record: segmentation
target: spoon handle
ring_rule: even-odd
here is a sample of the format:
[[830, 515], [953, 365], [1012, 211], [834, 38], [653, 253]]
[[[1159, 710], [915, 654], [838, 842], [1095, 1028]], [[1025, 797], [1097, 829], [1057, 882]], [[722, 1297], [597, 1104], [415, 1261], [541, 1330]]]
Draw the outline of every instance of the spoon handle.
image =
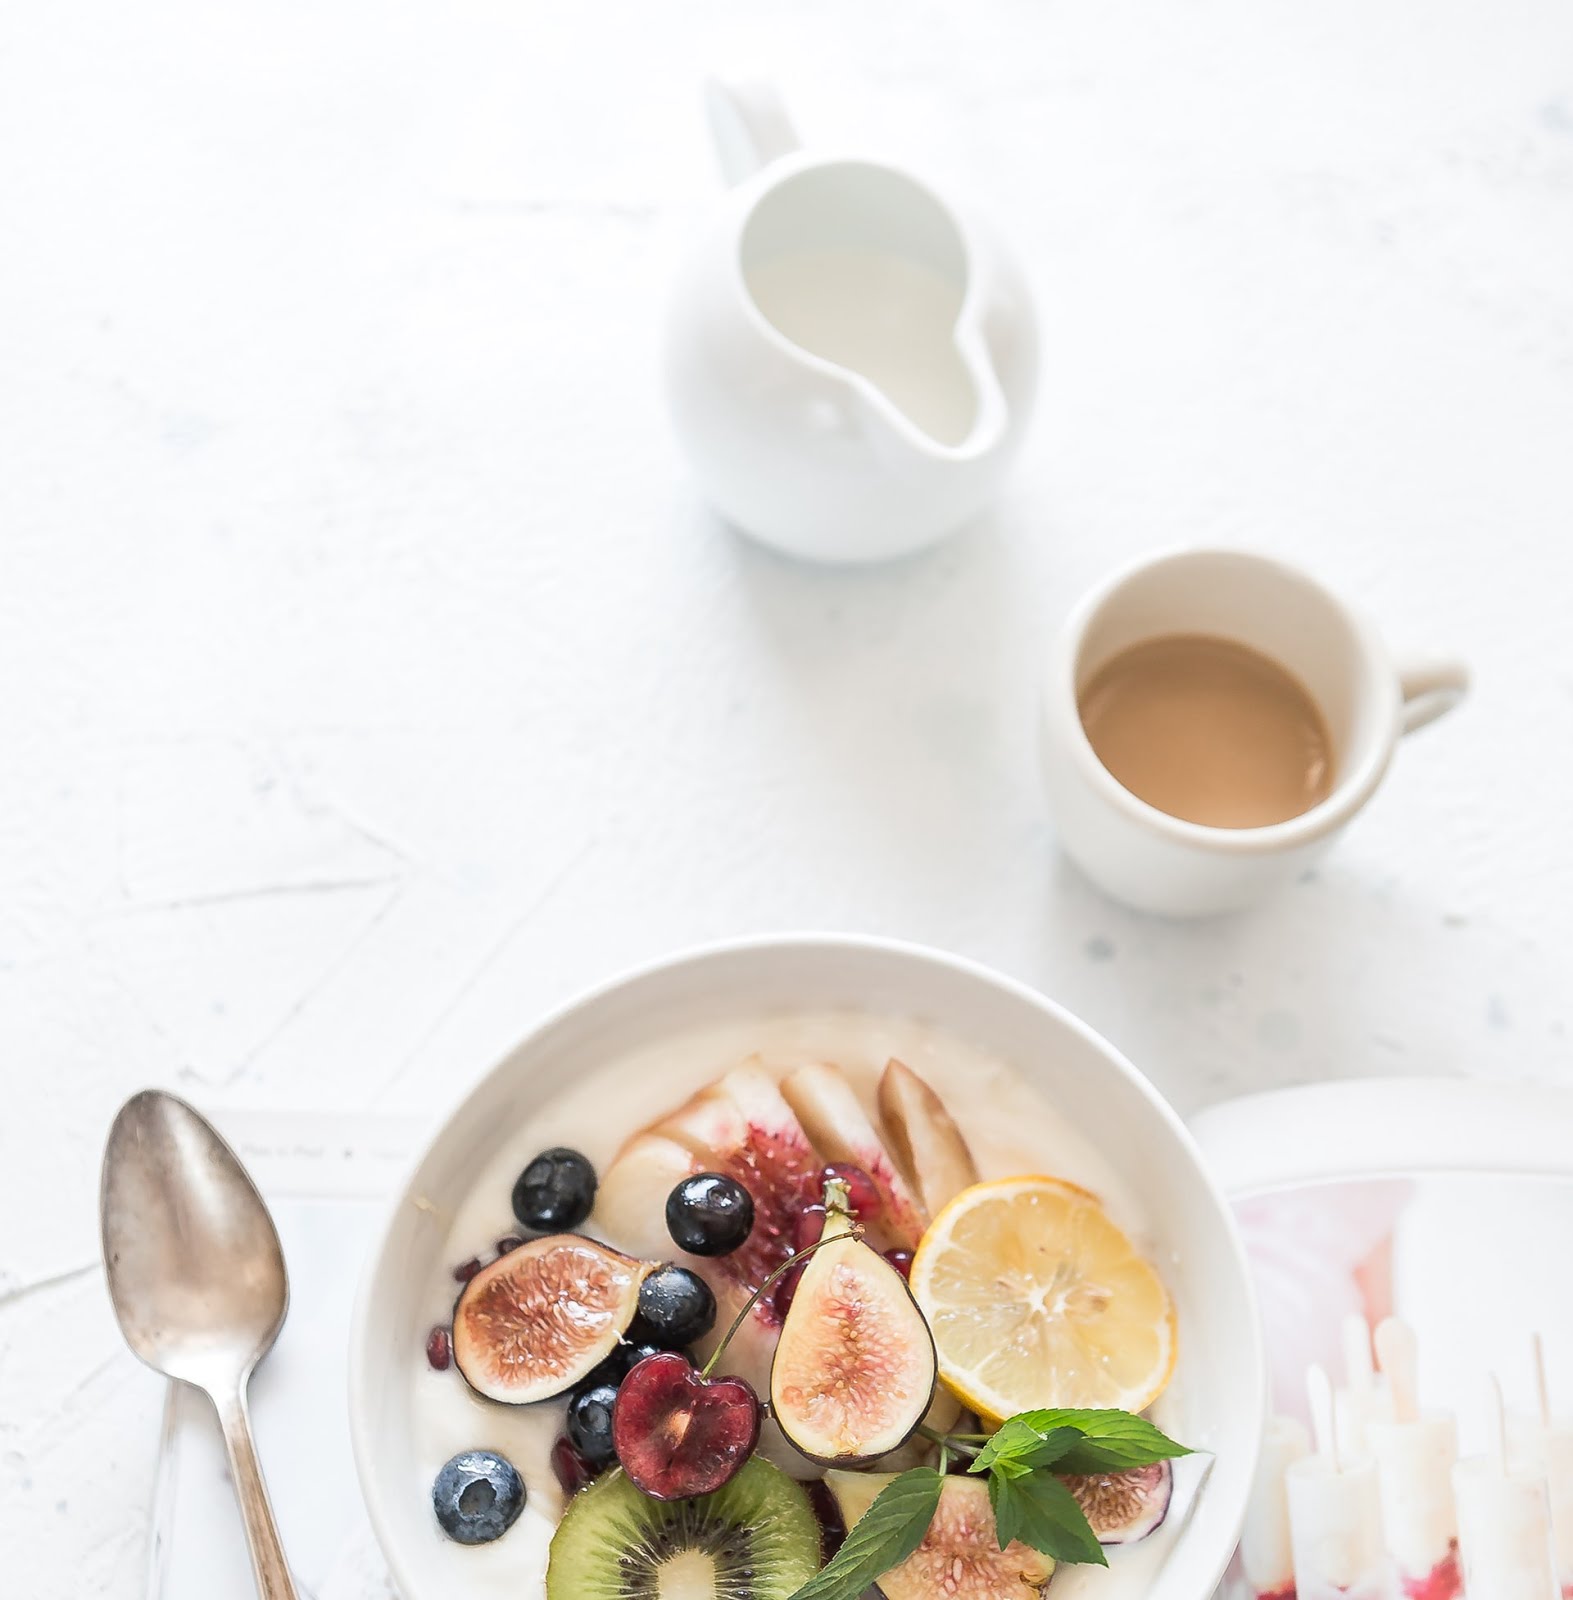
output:
[[260, 1600], [298, 1600], [298, 1594], [287, 1565], [253, 1439], [245, 1388], [243, 1384], [232, 1396], [214, 1396], [251, 1555]]

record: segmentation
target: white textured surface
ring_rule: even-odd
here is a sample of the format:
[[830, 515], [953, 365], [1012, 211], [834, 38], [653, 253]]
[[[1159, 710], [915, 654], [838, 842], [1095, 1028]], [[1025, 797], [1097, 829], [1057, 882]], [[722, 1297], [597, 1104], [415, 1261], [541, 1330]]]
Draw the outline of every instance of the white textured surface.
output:
[[[408, 1111], [445, 1103], [544, 1007], [622, 965], [698, 939], [792, 924], [880, 930], [954, 947], [1037, 982], [1106, 1031], [1186, 1109], [1249, 1087], [1391, 1070], [1551, 1078], [1565, 1071], [1573, 870], [1567, 827], [1573, 713], [1573, 14], [1555, 0], [1466, 3], [926, 3], [394, 4], [83, 4], [9, 8], [0, 36], [0, 1056], [0, 1537], [7, 1592], [38, 1599], [138, 1593], [160, 1387], [120, 1351], [92, 1266], [97, 1152], [114, 1105], [137, 1085], [166, 1082], [204, 1102]], [[703, 69], [745, 54], [778, 70], [808, 133], [896, 153], [975, 195], [1019, 243], [1042, 301], [1045, 395], [1022, 470], [994, 520], [923, 561], [858, 577], [794, 568], [740, 544], [696, 509], [666, 435], [653, 372], [665, 279], [712, 182], [693, 90]], [[1306, 561], [1375, 610], [1395, 644], [1457, 648], [1480, 673], [1469, 708], [1404, 751], [1387, 789], [1319, 877], [1260, 915], [1200, 929], [1145, 923], [1106, 904], [1056, 859], [1033, 777], [1033, 672], [1047, 631], [1085, 583], [1128, 554], [1180, 539], [1241, 540]]]

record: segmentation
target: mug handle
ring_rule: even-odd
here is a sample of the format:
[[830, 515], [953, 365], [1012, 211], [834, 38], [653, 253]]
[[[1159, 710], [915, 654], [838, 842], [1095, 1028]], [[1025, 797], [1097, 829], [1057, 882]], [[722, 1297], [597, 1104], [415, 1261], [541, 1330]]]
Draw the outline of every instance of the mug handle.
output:
[[725, 80], [713, 77], [705, 81], [704, 98], [713, 142], [724, 178], [729, 185], [739, 184], [757, 171], [799, 148], [800, 142], [778, 90], [770, 80], [758, 76]]
[[1470, 671], [1461, 661], [1442, 659], [1411, 662], [1400, 667], [1398, 675], [1402, 702], [1401, 723], [1402, 733], [1408, 734], [1428, 724], [1451, 710], [1461, 702], [1470, 687]]

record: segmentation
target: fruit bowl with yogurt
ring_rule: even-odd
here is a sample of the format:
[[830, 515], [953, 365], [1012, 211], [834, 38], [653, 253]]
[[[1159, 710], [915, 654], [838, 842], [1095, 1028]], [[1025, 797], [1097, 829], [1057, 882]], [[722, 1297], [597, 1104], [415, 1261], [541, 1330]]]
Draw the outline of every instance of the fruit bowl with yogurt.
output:
[[[1257, 1320], [1232, 1221], [1181, 1126], [1145, 1080], [1090, 1031], [1035, 993], [947, 956], [877, 941], [805, 937], [740, 944], [681, 958], [605, 988], [550, 1020], [482, 1081], [439, 1133], [396, 1206], [362, 1288], [351, 1355], [352, 1436], [372, 1522], [405, 1600], [476, 1595], [836, 1600], [876, 1583], [887, 1600], [1149, 1594], [1203, 1600], [1228, 1561], [1254, 1465], [1265, 1391]], [[1210, 1459], [1204, 1485], [1194, 1466], [1174, 1440]]]

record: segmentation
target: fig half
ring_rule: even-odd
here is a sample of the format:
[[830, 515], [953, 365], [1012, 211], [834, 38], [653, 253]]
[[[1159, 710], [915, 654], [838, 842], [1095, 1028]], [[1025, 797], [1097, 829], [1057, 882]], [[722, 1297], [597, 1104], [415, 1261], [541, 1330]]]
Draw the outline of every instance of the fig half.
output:
[[1109, 1546], [1135, 1543], [1153, 1533], [1165, 1520], [1173, 1494], [1173, 1469], [1170, 1460], [1161, 1461], [1122, 1472], [1064, 1478], [1067, 1486], [1075, 1497], [1100, 1543]]
[[463, 1289], [454, 1311], [452, 1349], [454, 1363], [471, 1388], [486, 1398], [508, 1404], [525, 1404], [558, 1396], [574, 1386], [615, 1349], [637, 1312], [640, 1284], [653, 1268], [583, 1236], [561, 1233], [531, 1240], [480, 1271]]
[[771, 1414], [789, 1443], [810, 1460], [829, 1466], [852, 1466], [870, 1462], [898, 1448], [914, 1433], [933, 1400], [938, 1366], [932, 1337], [901, 1273], [852, 1231], [844, 1184], [834, 1179], [825, 1185], [826, 1218], [818, 1250], [809, 1258], [781, 1328], [770, 1374]]
[[[1030, 1600], [1036, 1600], [1054, 1572], [1054, 1560], [1015, 1540], [1001, 1552], [986, 1482], [980, 1477], [955, 1475], [945, 1478], [938, 1507], [922, 1543], [910, 1557], [878, 1578], [878, 1590], [889, 1600]], [[831, 1471], [825, 1480], [850, 1531], [894, 1475]]]

